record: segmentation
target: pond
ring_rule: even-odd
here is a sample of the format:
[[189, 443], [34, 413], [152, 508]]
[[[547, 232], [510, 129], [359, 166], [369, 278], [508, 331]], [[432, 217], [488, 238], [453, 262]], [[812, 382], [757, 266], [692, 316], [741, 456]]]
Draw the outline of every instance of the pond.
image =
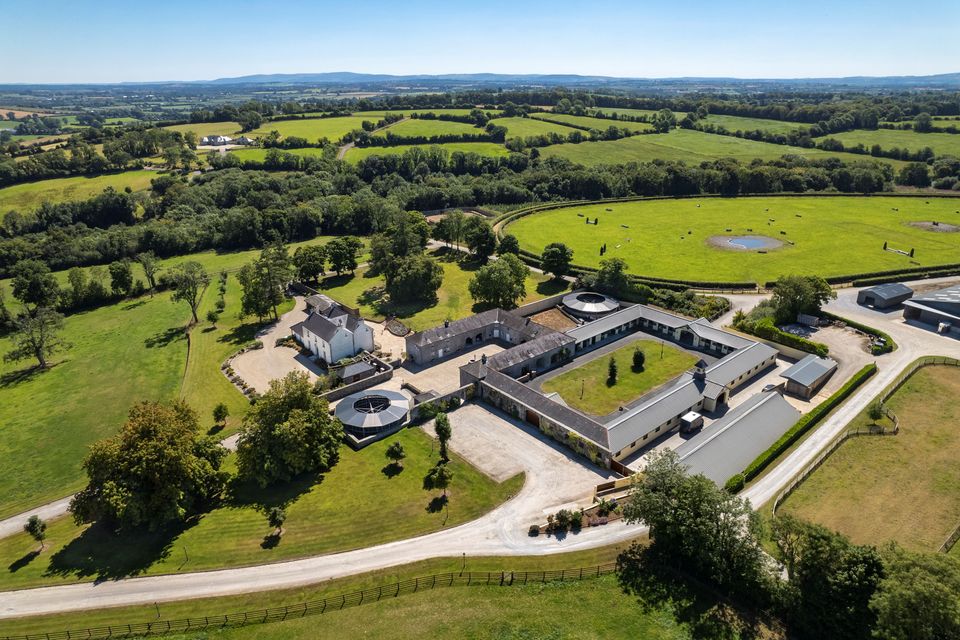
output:
[[779, 247], [782, 243], [776, 239], [764, 236], [736, 236], [728, 239], [727, 242], [736, 248], [749, 250], [760, 249], [771, 249]]

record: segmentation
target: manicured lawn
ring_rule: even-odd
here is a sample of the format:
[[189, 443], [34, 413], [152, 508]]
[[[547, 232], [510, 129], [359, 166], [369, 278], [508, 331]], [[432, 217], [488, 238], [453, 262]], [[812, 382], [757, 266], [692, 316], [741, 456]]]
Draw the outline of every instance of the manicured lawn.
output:
[[409, 119], [394, 124], [374, 134], [378, 137], [385, 137], [388, 132], [395, 136], [404, 137], [426, 137], [444, 135], [458, 135], [469, 134], [476, 135], [484, 133], [484, 129], [470, 124], [451, 121], [431, 119]]
[[[845, 441], [780, 507], [778, 513], [795, 515], [839, 531], [858, 543], [882, 544], [892, 540], [911, 550], [936, 551], [960, 520], [960, 466], [957, 461], [960, 450], [960, 367], [931, 366], [919, 370], [888, 400], [888, 407], [900, 417], [900, 432], [895, 436], [862, 436]], [[868, 426], [873, 422], [863, 412], [849, 427]]]
[[[380, 322], [387, 315], [397, 316], [412, 329], [417, 331], [436, 326], [448, 319], [459, 319], [481, 310], [470, 296], [468, 288], [469, 282], [477, 268], [477, 264], [446, 259], [440, 259], [444, 272], [444, 279], [435, 304], [394, 305], [382, 301], [384, 282], [382, 276], [368, 277], [364, 269], [359, 269], [354, 275], [330, 276], [322, 282], [319, 288], [325, 293], [346, 305], [359, 308], [364, 317]], [[539, 274], [531, 273], [526, 282], [526, 296], [520, 304], [559, 293], [567, 283], [557, 282]]]
[[345, 116], [343, 117], [287, 120], [266, 122], [260, 127], [247, 134], [252, 137], [264, 136], [273, 131], [278, 131], [283, 138], [292, 136], [306, 138], [309, 142], [314, 143], [325, 137], [334, 143], [352, 130], [361, 129], [363, 120], [372, 120], [368, 117]]
[[241, 127], [237, 122], [211, 122], [209, 123], [192, 123], [168, 126], [163, 128], [173, 131], [184, 133], [191, 131], [196, 134], [198, 144], [203, 136], [220, 135], [234, 137], [239, 136]]
[[[668, 382], [690, 368], [697, 362], [697, 358], [692, 355], [667, 344], [661, 345], [657, 340], [639, 340], [623, 347], [608, 355], [598, 357], [584, 365], [565, 372], [543, 383], [542, 388], [545, 393], [555, 392], [560, 394], [566, 404], [592, 415], [603, 416], [640, 397], [647, 392]], [[644, 369], [638, 372], [632, 371], [632, 358], [635, 347], [640, 347], [646, 357]], [[607, 385], [609, 360], [612, 355], [618, 365], [618, 378], [616, 384]]]
[[616, 121], [608, 119], [583, 116], [577, 116], [565, 114], [549, 114], [535, 113], [530, 116], [539, 119], [541, 118], [553, 121], [566, 123], [580, 127], [587, 127], [602, 131], [612, 126], [633, 131], [644, 131], [652, 129], [652, 125], [643, 122], [623, 121]]
[[[339, 464], [330, 472], [319, 477], [311, 476], [262, 490], [255, 486], [242, 485], [232, 488], [224, 504], [177, 531], [127, 533], [117, 536], [98, 527], [78, 528], [66, 517], [49, 524], [47, 550], [34, 558], [31, 553], [37, 546], [25, 533], [0, 540], [0, 566], [8, 568], [0, 574], [0, 589], [128, 576], [196, 571], [232, 566], [256, 564], [365, 547], [451, 527], [476, 518], [517, 493], [524, 482], [522, 474], [498, 484], [455, 455], [451, 461], [453, 476], [447, 508], [439, 509], [431, 505], [439, 493], [422, 490], [423, 477], [439, 458], [436, 446], [422, 430], [413, 427], [355, 453], [343, 445]], [[276, 545], [265, 542], [271, 532], [263, 510], [283, 503], [287, 514], [283, 537]], [[401, 442], [407, 454], [401, 474], [387, 474], [384, 451], [394, 441]]]
[[477, 153], [484, 156], [499, 157], [509, 155], [508, 150], [502, 145], [490, 142], [473, 142], [471, 143], [447, 143], [436, 145], [397, 145], [386, 147], [369, 147], [361, 148], [355, 147], [348, 150], [345, 156], [345, 161], [356, 162], [374, 155], [384, 155], [401, 154], [410, 149], [417, 147], [424, 149], [436, 147], [449, 154], [454, 152], [471, 153]]
[[56, 202], [89, 198], [98, 194], [108, 187], [121, 191], [128, 186], [135, 191], [143, 190], [149, 187], [151, 179], [158, 177], [158, 172], [139, 170], [88, 177], [74, 177], [49, 179], [14, 185], [0, 189], [0, 214], [12, 210], [27, 211], [37, 208], [43, 201]]
[[[190, 316], [186, 304], [173, 304], [168, 293], [126, 302], [67, 317], [63, 337], [74, 346], [51, 359], [55, 366], [44, 372], [32, 372], [30, 362], [0, 363], [0, 468], [6, 471], [0, 475], [0, 518], [13, 515], [31, 507], [69, 494], [82, 487], [81, 463], [90, 443], [115, 433], [135, 401], [166, 399], [176, 396], [185, 369], [187, 345], [181, 328]], [[0, 339], [0, 353], [6, 353], [12, 344], [9, 338]]]
[[[243, 149], [232, 150], [228, 152], [242, 161], [258, 161], [263, 162], [266, 158], [268, 149], [264, 148], [249, 148]], [[295, 155], [307, 157], [313, 156], [320, 157], [323, 155], [323, 149], [314, 147], [306, 147], [308, 148], [285, 149], [280, 149], [280, 153], [289, 153]]]
[[[753, 131], [760, 130], [765, 132], [786, 134], [798, 129], [808, 129], [809, 125], [802, 123], [759, 118], [709, 114], [703, 123], [725, 127], [729, 132], [744, 131]], [[679, 121], [683, 114], [678, 114]]]
[[[837, 157], [847, 161], [870, 160], [868, 156], [846, 153], [838, 153], [760, 142], [723, 135], [710, 134], [692, 130], [676, 129], [669, 133], [642, 135], [611, 141], [572, 143], [550, 146], [540, 150], [543, 157], [557, 156], [589, 166], [603, 164], [618, 164], [630, 162], [648, 162], [656, 159], [685, 161], [691, 164], [721, 158], [732, 158], [747, 162], [755, 158], [770, 160], [789, 155], [816, 158]], [[880, 159], [896, 166], [901, 166], [903, 162], [884, 159]]]
[[569, 127], [539, 120], [532, 118], [512, 117], [510, 118], [498, 118], [491, 121], [492, 124], [507, 127], [507, 138], [522, 138], [557, 133], [565, 136], [575, 130]]
[[[551, 210], [521, 218], [508, 226], [508, 232], [517, 236], [523, 248], [539, 254], [545, 245], [561, 237], [574, 251], [575, 264], [598, 266], [600, 245], [607, 244], [606, 257], [624, 257], [632, 273], [690, 280], [766, 282], [784, 274], [801, 273], [828, 276], [954, 263], [960, 255], [960, 233], [937, 233], [908, 225], [913, 222], [938, 220], [960, 225], [960, 201], [948, 198], [862, 197], [789, 197], [700, 198], [602, 204]], [[749, 234], [749, 228], [762, 235], [795, 243], [764, 253], [716, 248], [707, 242], [709, 237]], [[884, 242], [900, 250], [916, 249], [914, 259], [883, 249]], [[599, 225], [587, 225], [580, 215], [601, 220]]]
[[[846, 148], [862, 144], [869, 150], [875, 144], [879, 144], [884, 151], [894, 148], [906, 149], [912, 152], [917, 152], [928, 146], [938, 155], [960, 155], [960, 135], [947, 133], [920, 133], [910, 130], [900, 130], [878, 129], [876, 130], [861, 130], [847, 131], [829, 135], [828, 137], [841, 141]], [[956, 120], [951, 123], [960, 125]], [[946, 122], [941, 126], [950, 126]]]

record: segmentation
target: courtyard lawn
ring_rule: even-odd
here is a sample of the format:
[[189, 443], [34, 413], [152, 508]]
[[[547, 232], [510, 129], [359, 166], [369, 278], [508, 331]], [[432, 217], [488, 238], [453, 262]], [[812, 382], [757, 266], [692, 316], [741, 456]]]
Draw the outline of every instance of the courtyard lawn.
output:
[[[960, 421], [960, 367], [932, 366], [917, 371], [888, 401], [888, 406], [900, 418], [900, 432], [894, 436], [862, 436], [847, 440], [780, 505], [778, 513], [795, 515], [838, 531], [850, 537], [855, 543], [880, 545], [892, 540], [912, 550], [936, 551], [960, 521], [960, 466], [956, 463], [960, 452], [960, 433], [956, 428]], [[864, 412], [850, 424], [851, 428], [868, 426], [873, 423]]]
[[[731, 132], [742, 131], [754, 131], [759, 130], [770, 133], [781, 134], [786, 134], [799, 129], [808, 129], [810, 125], [803, 123], [760, 118], [711, 114], [701, 121], [706, 124], [721, 126]], [[682, 118], [683, 114], [678, 114], [678, 120]]]
[[[37, 557], [30, 554], [38, 545], [24, 533], [0, 540], [0, 565], [8, 569], [0, 573], [0, 589], [145, 575], [196, 571], [269, 562], [360, 548], [419, 535], [471, 521], [516, 494], [524, 483], [522, 474], [498, 484], [455, 455], [450, 463], [453, 474], [447, 506], [441, 509], [435, 500], [440, 493], [422, 490], [423, 477], [436, 462], [439, 455], [434, 441], [418, 428], [409, 428], [357, 452], [342, 445], [339, 464], [327, 474], [306, 477], [266, 489], [244, 484], [232, 487], [222, 506], [175, 530], [153, 532], [141, 531], [115, 535], [98, 526], [76, 527], [68, 516], [49, 523], [47, 549]], [[284, 505], [287, 515], [282, 538], [274, 545], [264, 511], [274, 505]], [[400, 441], [407, 454], [400, 474], [388, 473], [385, 450], [393, 441]]]
[[[668, 344], [661, 345], [660, 341], [643, 339], [620, 348], [610, 354], [600, 356], [581, 366], [563, 373], [544, 382], [541, 389], [546, 393], [557, 392], [569, 406], [595, 416], [604, 416], [650, 391], [668, 382], [693, 366], [699, 358]], [[639, 346], [646, 356], [644, 370], [637, 372], [632, 370], [633, 351]], [[611, 356], [616, 360], [618, 369], [617, 384], [607, 385], [609, 360]]]
[[233, 137], [239, 137], [241, 128], [238, 122], [201, 122], [166, 126], [165, 129], [182, 133], [186, 133], [192, 130], [196, 135], [198, 145], [202, 138], [206, 136], [219, 135]]
[[612, 126], [627, 129], [633, 131], [647, 131], [653, 129], [652, 125], [643, 122], [623, 121], [618, 121], [602, 118], [549, 113], [550, 114], [535, 113], [530, 116], [537, 119], [542, 119], [569, 124], [578, 127], [586, 127], [602, 131]]
[[[349, 307], [358, 307], [365, 318], [375, 321], [381, 321], [388, 315], [396, 316], [415, 332], [440, 325], [446, 320], [456, 320], [482, 310], [471, 298], [468, 288], [469, 282], [478, 267], [477, 263], [456, 261], [448, 258], [449, 253], [435, 252], [444, 270], [444, 278], [435, 304], [418, 303], [402, 305], [395, 305], [383, 300], [384, 281], [382, 276], [369, 277], [365, 269], [358, 269], [354, 275], [330, 276], [321, 282], [318, 289]], [[526, 282], [526, 295], [521, 304], [559, 293], [567, 286], [566, 282], [549, 279], [541, 274], [531, 273]]]
[[[919, 133], [912, 130], [900, 130], [878, 129], [876, 130], [855, 130], [831, 134], [827, 137], [838, 140], [843, 143], [845, 147], [852, 147], [862, 143], [868, 151], [874, 144], [878, 144], [885, 152], [895, 148], [905, 149], [916, 153], [929, 146], [936, 155], [945, 155], [960, 156], [960, 135], [947, 133]], [[952, 124], [960, 124], [954, 120]], [[941, 126], [949, 126], [948, 122]]]
[[43, 201], [56, 202], [89, 198], [98, 194], [108, 187], [121, 191], [128, 187], [135, 191], [149, 188], [151, 179], [158, 177], [158, 173], [154, 171], [138, 170], [117, 173], [105, 174], [93, 177], [73, 177], [48, 179], [14, 185], [0, 189], [0, 214], [13, 210], [24, 212], [38, 208]]
[[[761, 142], [723, 135], [711, 134], [693, 130], [677, 129], [665, 134], [639, 135], [612, 141], [573, 143], [554, 145], [541, 149], [542, 157], [558, 157], [589, 166], [604, 164], [619, 164], [631, 162], [649, 162], [657, 159], [684, 161], [691, 164], [722, 158], [732, 158], [745, 162], [758, 158], [766, 160], [776, 160], [787, 154], [813, 158], [837, 157], [850, 162], [873, 159], [868, 156], [839, 152], [834, 152]], [[898, 167], [904, 162], [886, 159], [878, 159]]]
[[387, 133], [400, 137], [427, 137], [445, 135], [476, 135], [485, 133], [483, 128], [465, 123], [433, 119], [408, 119], [394, 124], [373, 134], [376, 137], [386, 137]]
[[460, 143], [447, 143], [435, 145], [397, 145], [386, 147], [366, 147], [362, 148], [356, 147], [350, 148], [346, 153], [344, 159], [351, 162], [357, 162], [370, 156], [379, 155], [379, 156], [401, 154], [412, 148], [428, 149], [435, 147], [440, 149], [449, 154], [454, 152], [471, 153], [476, 153], [484, 156], [495, 157], [507, 156], [510, 152], [502, 145], [490, 142], [462, 142]]
[[[782, 197], [699, 198], [622, 202], [555, 209], [529, 215], [509, 224], [505, 232], [516, 235], [522, 247], [539, 255], [545, 245], [561, 237], [574, 251], [574, 263], [594, 267], [600, 262], [599, 247], [607, 244], [606, 258], [617, 257], [625, 259], [631, 273], [688, 280], [734, 282], [766, 282], [785, 274], [843, 275], [955, 263], [960, 255], [960, 233], [939, 233], [909, 225], [913, 222], [942, 221], [960, 226], [960, 201], [951, 198], [865, 197]], [[719, 248], [708, 241], [712, 236], [730, 236], [753, 233], [792, 243], [764, 253]], [[892, 248], [915, 252], [914, 258], [882, 249], [885, 242]], [[587, 225], [580, 215], [601, 220], [599, 225]]]
[[306, 139], [312, 144], [323, 138], [328, 138], [332, 143], [337, 141], [350, 131], [361, 129], [363, 120], [372, 120], [367, 117], [345, 116], [341, 117], [306, 119], [300, 119], [264, 122], [262, 126], [247, 134], [252, 137], [266, 136], [272, 131], [278, 131], [282, 137], [301, 137]]
[[489, 121], [494, 125], [507, 127], [507, 138], [523, 138], [548, 134], [555, 133], [565, 136], [576, 129], [569, 127], [531, 118], [515, 117], [508, 118], [500, 118]]

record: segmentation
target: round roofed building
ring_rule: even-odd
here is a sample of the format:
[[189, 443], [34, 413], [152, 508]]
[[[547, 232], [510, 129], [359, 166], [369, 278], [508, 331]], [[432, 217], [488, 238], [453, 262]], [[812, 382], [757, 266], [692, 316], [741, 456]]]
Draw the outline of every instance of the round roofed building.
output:
[[587, 320], [594, 320], [618, 310], [620, 306], [617, 300], [604, 294], [593, 292], [570, 293], [563, 298], [561, 304], [568, 313], [576, 317]]
[[367, 438], [401, 425], [407, 420], [411, 401], [404, 394], [397, 391], [378, 389], [370, 389], [343, 398], [336, 406], [335, 414], [344, 426], [345, 431], [359, 439]]

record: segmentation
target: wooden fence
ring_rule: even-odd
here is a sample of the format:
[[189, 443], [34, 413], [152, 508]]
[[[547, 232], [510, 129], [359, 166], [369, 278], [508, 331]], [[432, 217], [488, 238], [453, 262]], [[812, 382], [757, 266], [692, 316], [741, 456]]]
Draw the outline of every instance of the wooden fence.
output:
[[131, 638], [205, 631], [224, 628], [283, 621], [331, 612], [432, 589], [457, 586], [508, 586], [551, 582], [581, 580], [614, 573], [616, 569], [616, 562], [600, 565], [551, 571], [518, 572], [514, 571], [468, 572], [436, 574], [298, 604], [252, 611], [172, 620], [160, 620], [143, 623], [109, 626], [5, 637], [0, 640], [62, 640]]

